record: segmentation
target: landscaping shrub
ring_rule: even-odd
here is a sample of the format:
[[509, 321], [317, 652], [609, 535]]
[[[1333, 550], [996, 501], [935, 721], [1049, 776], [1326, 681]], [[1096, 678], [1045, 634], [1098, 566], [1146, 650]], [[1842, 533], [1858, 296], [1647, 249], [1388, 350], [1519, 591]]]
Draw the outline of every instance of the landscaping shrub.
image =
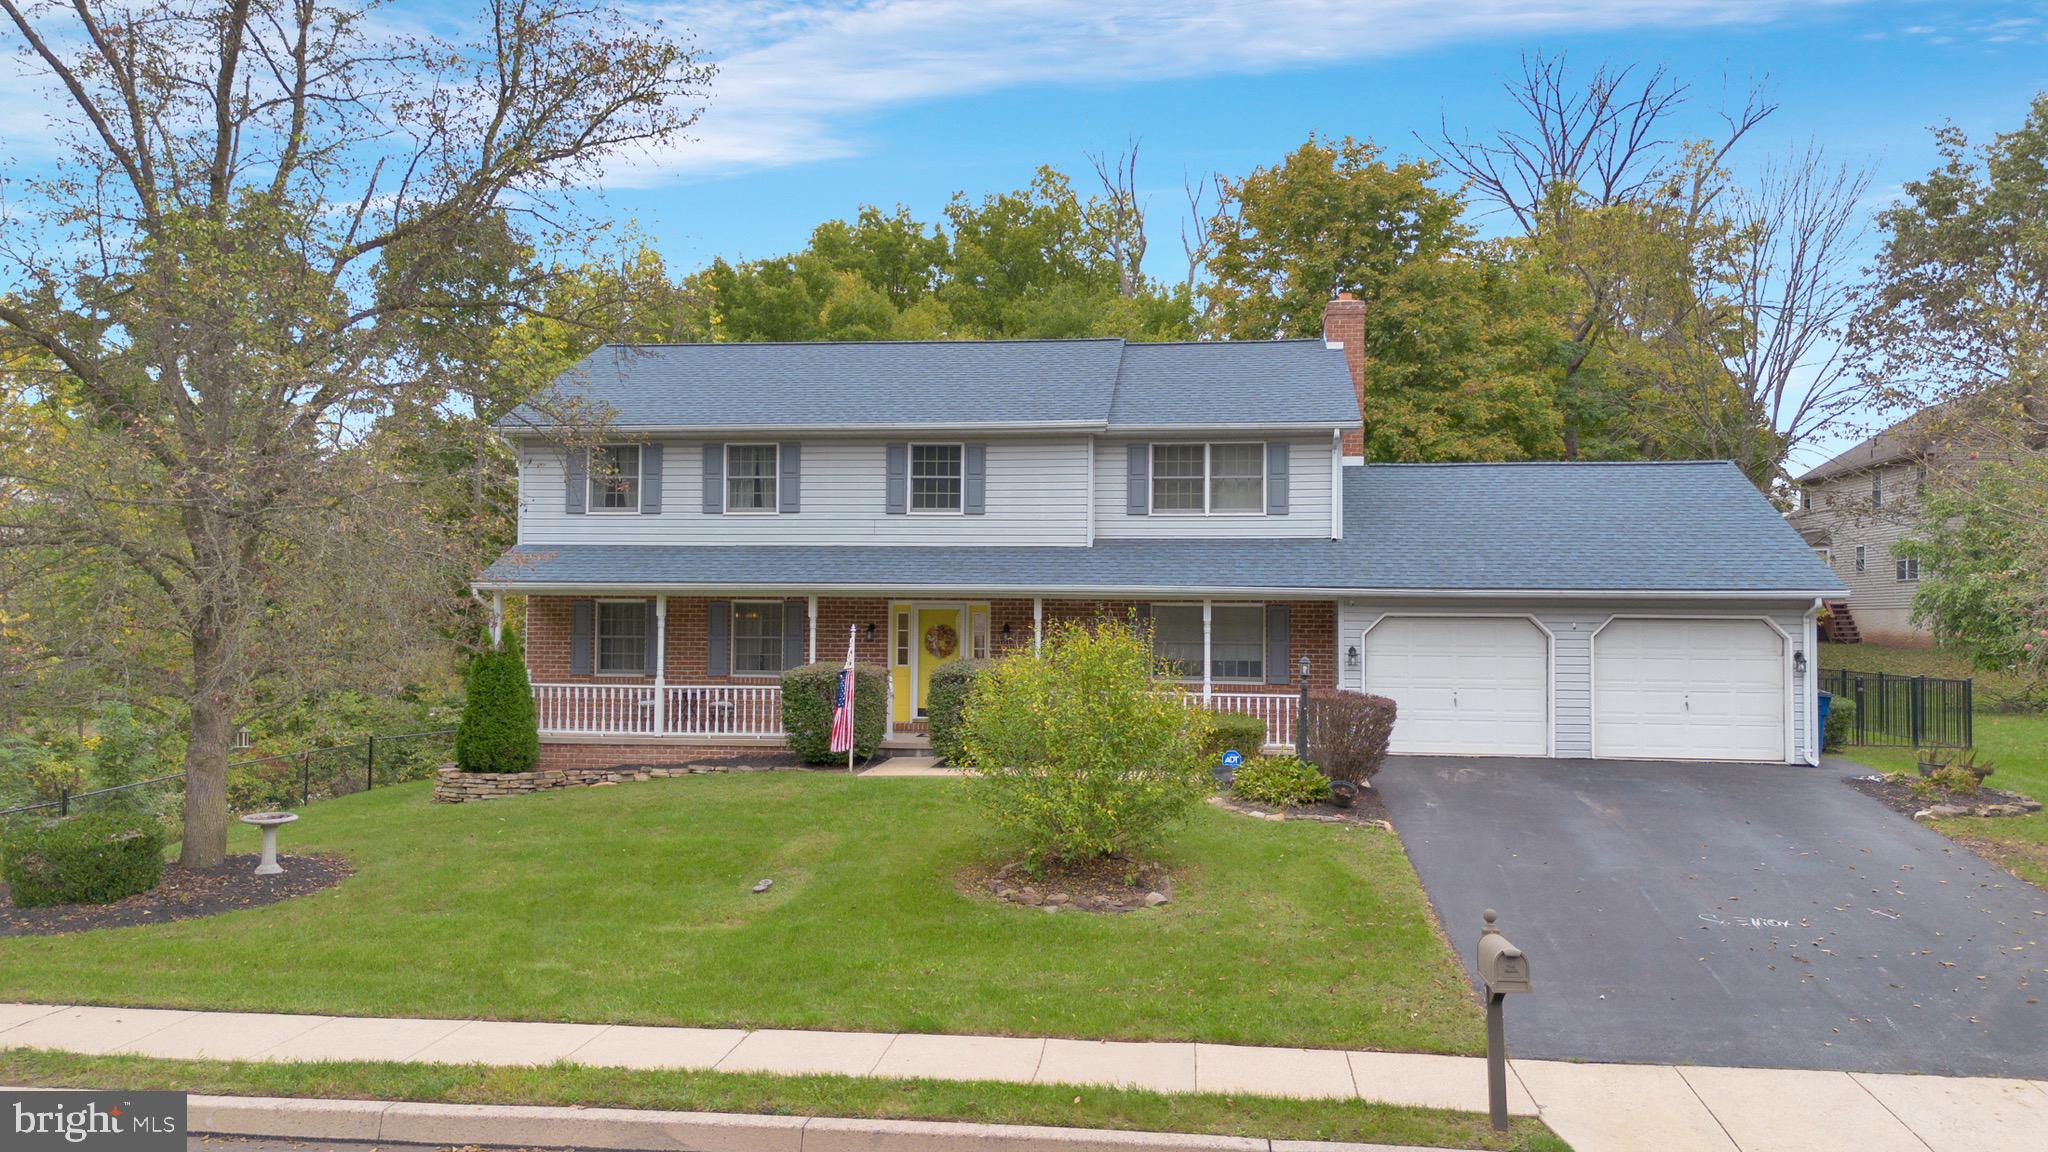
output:
[[[830, 751], [830, 733], [837, 678], [844, 665], [820, 661], [783, 672], [780, 679], [782, 720], [789, 750], [805, 762], [815, 764], [844, 763], [846, 753]], [[879, 747], [887, 728], [888, 684], [886, 669], [872, 665], [856, 666], [854, 725], [854, 753], [859, 760], [872, 757]]]
[[974, 681], [987, 667], [986, 662], [961, 659], [942, 664], [930, 674], [927, 693], [927, 730], [933, 753], [955, 765], [968, 764], [961, 724], [966, 701]]
[[1975, 795], [1981, 782], [1978, 777], [1963, 767], [1950, 765], [1935, 769], [1928, 778], [1936, 787], [1948, 794], [1966, 796]]
[[1202, 753], [1209, 719], [1174, 692], [1157, 690], [1172, 674], [1155, 659], [1147, 635], [1113, 620], [1090, 627], [1071, 621], [1052, 628], [1040, 653], [1015, 652], [994, 664], [974, 682], [964, 715], [966, 753], [978, 770], [968, 778], [970, 792], [995, 824], [1021, 837], [1033, 861], [1068, 862], [1132, 852], [1152, 844], [1214, 789]]
[[1206, 763], [1215, 763], [1225, 751], [1236, 750], [1249, 758], [1258, 755], [1265, 742], [1267, 729], [1265, 721], [1258, 717], [1240, 713], [1219, 712], [1210, 714], [1207, 735], [1202, 748]]
[[125, 811], [103, 811], [33, 824], [11, 831], [0, 849], [0, 873], [9, 885], [12, 901], [17, 907], [110, 902], [153, 888], [160, 878], [165, 840], [163, 826], [153, 817]]
[[473, 655], [467, 677], [465, 703], [455, 738], [456, 764], [465, 772], [524, 772], [533, 770], [539, 755], [537, 716], [519, 638], [514, 630], [506, 628], [499, 649], [485, 649]]
[[1384, 762], [1397, 713], [1395, 701], [1385, 697], [1349, 691], [1312, 693], [1306, 715], [1309, 760], [1331, 779], [1363, 784], [1379, 771]]
[[1845, 746], [1855, 723], [1857, 708], [1853, 698], [1837, 694], [1832, 696], [1828, 715], [1823, 728], [1823, 751], [1830, 752], [1840, 751]]
[[1315, 767], [1291, 755], [1255, 757], [1244, 762], [1234, 775], [1231, 785], [1232, 792], [1241, 799], [1276, 806], [1304, 806], [1329, 798], [1331, 781]]

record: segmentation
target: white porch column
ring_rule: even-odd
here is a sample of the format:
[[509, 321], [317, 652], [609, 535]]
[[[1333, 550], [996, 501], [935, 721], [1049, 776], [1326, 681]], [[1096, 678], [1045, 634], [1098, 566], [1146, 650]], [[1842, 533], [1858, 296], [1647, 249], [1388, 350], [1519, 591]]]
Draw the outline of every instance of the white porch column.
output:
[[1041, 597], [1033, 597], [1033, 646], [1034, 656], [1042, 652], [1043, 625], [1043, 603]]
[[665, 735], [665, 667], [667, 594], [656, 597], [656, 615], [654, 675], [654, 697], [652, 713], [653, 735]]
[[1211, 702], [1213, 693], [1211, 648], [1212, 600], [1204, 599], [1202, 603], [1202, 695], [1205, 706]]
[[819, 602], [818, 597], [814, 594], [808, 597], [808, 620], [809, 638], [808, 659], [809, 663], [816, 663], [818, 659], [818, 634]]
[[490, 641], [494, 650], [501, 647], [504, 617], [502, 592], [493, 591], [489, 607], [488, 616]]

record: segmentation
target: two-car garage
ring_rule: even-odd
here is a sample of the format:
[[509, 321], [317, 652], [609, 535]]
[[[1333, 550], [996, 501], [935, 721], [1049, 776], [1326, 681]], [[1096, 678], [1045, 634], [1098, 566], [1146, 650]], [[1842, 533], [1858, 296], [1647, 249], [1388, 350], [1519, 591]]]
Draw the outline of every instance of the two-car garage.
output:
[[1632, 759], [1775, 761], [1803, 758], [1791, 639], [1804, 624], [1803, 615], [1661, 615], [1577, 610], [1502, 612], [1355, 612], [1347, 602], [1345, 631], [1356, 638], [1356, 683], [1367, 691], [1392, 697], [1400, 708], [1391, 749], [1397, 753], [1436, 755], [1581, 756]]

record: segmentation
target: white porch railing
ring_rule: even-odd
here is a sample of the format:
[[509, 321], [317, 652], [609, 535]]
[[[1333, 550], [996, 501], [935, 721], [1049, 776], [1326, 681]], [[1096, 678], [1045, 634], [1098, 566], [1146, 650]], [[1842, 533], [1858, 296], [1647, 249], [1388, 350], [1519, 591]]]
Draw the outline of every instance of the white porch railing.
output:
[[[1208, 701], [1209, 711], [1221, 713], [1239, 713], [1256, 717], [1264, 721], [1267, 729], [1266, 747], [1293, 747], [1299, 707], [1299, 695], [1292, 693], [1269, 693], [1213, 692]], [[1199, 701], [1201, 697], [1197, 693], [1194, 698]]]
[[[543, 735], [616, 736], [656, 736], [655, 687], [648, 685], [569, 684], [536, 683], [533, 688], [539, 730]], [[693, 737], [714, 736], [753, 738], [781, 738], [780, 685], [666, 685], [660, 735]]]
[[736, 736], [754, 738], [778, 738], [784, 735], [781, 723], [780, 689], [778, 684], [752, 685], [668, 686], [664, 720], [666, 734], [688, 736]]

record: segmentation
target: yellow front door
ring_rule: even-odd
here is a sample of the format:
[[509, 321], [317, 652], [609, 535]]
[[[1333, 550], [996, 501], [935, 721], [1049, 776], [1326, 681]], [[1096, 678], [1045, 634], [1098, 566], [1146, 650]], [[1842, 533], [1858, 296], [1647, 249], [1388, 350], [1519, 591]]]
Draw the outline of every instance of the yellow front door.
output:
[[916, 610], [913, 636], [915, 675], [915, 707], [917, 717], [922, 718], [926, 712], [931, 672], [942, 665], [961, 658], [964, 646], [967, 642], [964, 612], [960, 607], [937, 608], [921, 607]]

